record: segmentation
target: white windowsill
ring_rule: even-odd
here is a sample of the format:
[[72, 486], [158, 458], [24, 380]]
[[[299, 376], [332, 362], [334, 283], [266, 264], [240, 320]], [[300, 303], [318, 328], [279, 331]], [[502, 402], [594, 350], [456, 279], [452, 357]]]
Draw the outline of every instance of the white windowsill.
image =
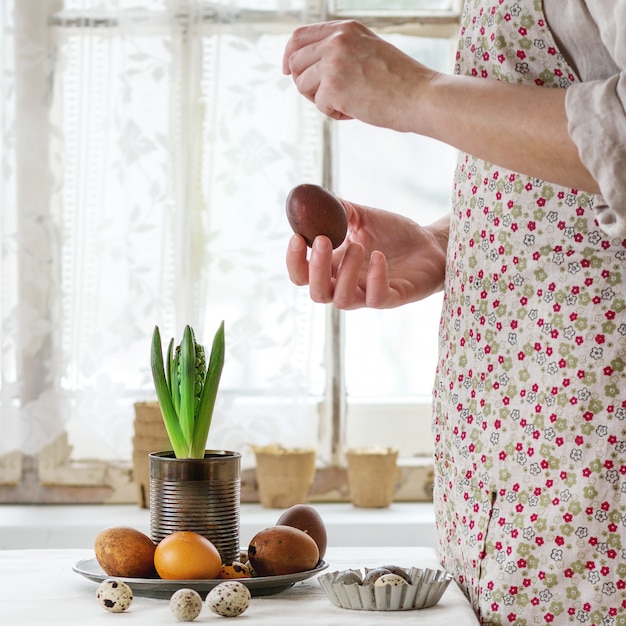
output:
[[[97, 533], [105, 527], [116, 525], [128, 525], [149, 534], [149, 511], [134, 505], [0, 505], [0, 549], [61, 548], [89, 548], [93, 546]], [[433, 503], [416, 502], [412, 503], [398, 502], [385, 509], [371, 509], [357, 508], [349, 503], [313, 503], [325, 522], [327, 529], [329, 546], [426, 546], [436, 548]], [[244, 547], [258, 531], [275, 524], [282, 511], [278, 509], [266, 509], [257, 504], [244, 503], [241, 507], [241, 542]]]

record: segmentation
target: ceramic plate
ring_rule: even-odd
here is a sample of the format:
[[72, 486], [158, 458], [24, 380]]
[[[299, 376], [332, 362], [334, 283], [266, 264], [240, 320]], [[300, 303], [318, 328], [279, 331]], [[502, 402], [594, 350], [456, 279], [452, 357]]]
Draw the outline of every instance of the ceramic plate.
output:
[[[117, 577], [126, 582], [131, 588], [136, 596], [159, 598], [169, 598], [173, 592], [181, 588], [193, 588], [203, 596], [214, 587], [225, 580], [219, 579], [187, 580], [165, 580], [157, 578], [131, 578]], [[296, 583], [312, 577], [328, 568], [328, 563], [322, 560], [315, 569], [292, 574], [242, 579], [237, 579], [249, 588], [252, 596], [273, 595], [288, 589]], [[104, 572], [95, 558], [80, 559], [73, 567], [73, 571], [95, 582], [99, 583], [109, 577]]]

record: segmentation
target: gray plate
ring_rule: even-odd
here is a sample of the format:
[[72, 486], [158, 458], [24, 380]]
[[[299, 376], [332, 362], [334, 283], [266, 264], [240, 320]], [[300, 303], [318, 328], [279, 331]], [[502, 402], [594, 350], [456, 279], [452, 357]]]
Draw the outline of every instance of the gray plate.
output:
[[[130, 586], [136, 596], [140, 596], [156, 598], [169, 598], [175, 591], [181, 588], [191, 588], [196, 590], [204, 597], [213, 588], [225, 580], [219, 579], [183, 580], [166, 580], [158, 578], [134, 578], [114, 577], [124, 581]], [[315, 569], [293, 574], [236, 579], [247, 586], [253, 596], [273, 595], [288, 589], [296, 583], [312, 577], [328, 568], [328, 563], [322, 560]], [[92, 581], [99, 583], [106, 579], [112, 577], [106, 575], [95, 558], [78, 560], [73, 567], [73, 571]]]

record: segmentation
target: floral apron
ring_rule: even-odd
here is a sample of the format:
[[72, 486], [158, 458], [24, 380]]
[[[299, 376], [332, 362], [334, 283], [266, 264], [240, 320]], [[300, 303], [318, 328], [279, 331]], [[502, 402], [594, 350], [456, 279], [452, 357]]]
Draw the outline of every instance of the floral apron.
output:
[[[440, 553], [443, 563], [463, 587], [483, 624], [573, 624], [610, 626], [626, 623], [626, 292], [622, 275], [626, 269], [626, 242], [608, 239], [594, 222], [593, 196], [512, 172], [462, 153], [456, 170], [436, 384], [434, 389], [435, 493]], [[540, 0], [515, 2], [467, 0], [463, 15], [456, 71], [463, 74], [549, 88], [566, 88], [577, 79], [549, 33]], [[511, 124], [525, 124], [525, 119], [512, 119]]]

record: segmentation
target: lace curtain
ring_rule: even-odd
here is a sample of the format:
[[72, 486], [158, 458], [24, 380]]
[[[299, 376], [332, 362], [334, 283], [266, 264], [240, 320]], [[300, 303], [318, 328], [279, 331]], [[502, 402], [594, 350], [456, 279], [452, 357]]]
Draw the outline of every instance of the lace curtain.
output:
[[4, 0], [1, 7], [2, 163], [0, 218], [1, 257], [0, 276], [0, 454], [15, 450], [34, 455], [66, 430], [79, 455], [130, 458], [134, 401], [154, 399], [149, 368], [150, 337], [156, 324], [165, 338], [181, 336], [184, 324], [192, 324], [199, 339], [208, 344], [222, 318], [226, 324], [227, 357], [209, 446], [243, 450], [248, 444], [279, 440], [287, 445], [303, 445], [318, 436], [311, 391], [319, 390], [321, 373], [310, 366], [321, 348], [308, 298], [288, 283], [283, 258], [288, 232], [283, 206], [288, 189], [302, 181], [320, 180], [319, 118], [279, 71], [282, 49], [305, 3], [276, 0], [219, 3], [193, 0]]

